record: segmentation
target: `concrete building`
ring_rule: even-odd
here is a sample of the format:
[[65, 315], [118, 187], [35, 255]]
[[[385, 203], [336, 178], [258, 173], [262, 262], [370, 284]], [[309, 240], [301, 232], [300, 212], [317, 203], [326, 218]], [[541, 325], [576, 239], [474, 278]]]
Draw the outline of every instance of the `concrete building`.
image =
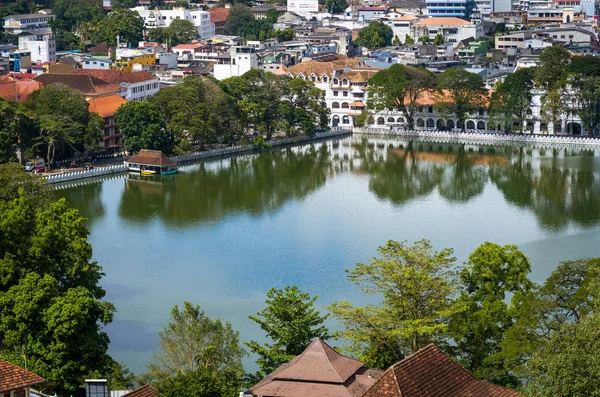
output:
[[84, 58], [81, 63], [83, 69], [90, 69], [107, 70], [111, 68], [113, 64], [112, 60], [99, 58], [89, 57], [91, 58]]
[[155, 94], [160, 90], [158, 77], [144, 71], [127, 73], [120, 70], [106, 70], [84, 69], [77, 69], [70, 73], [70, 75], [86, 75], [106, 82], [121, 88], [120, 89], [119, 95], [128, 101], [142, 101]]
[[497, 24], [502, 23], [509, 27], [519, 27], [527, 24], [527, 12], [523, 11], [513, 10], [514, 11], [502, 12], [491, 12], [489, 21]]
[[51, 22], [56, 16], [52, 14], [48, 14], [38, 13], [36, 14], [27, 14], [11, 15], [3, 18], [4, 21], [3, 26], [4, 30], [12, 34], [17, 35], [26, 32], [50, 29]]
[[454, 17], [432, 17], [425, 18], [413, 24], [411, 36], [416, 40], [420, 37], [426, 36], [433, 40], [437, 34], [442, 34], [446, 43], [457, 43], [460, 41], [471, 37], [477, 39], [483, 35], [483, 29], [482, 24], [474, 24], [466, 20]]
[[474, 0], [426, 0], [426, 14], [431, 17], [453, 17], [470, 19], [472, 13], [475, 6]]
[[173, 20], [187, 20], [193, 23], [197, 30], [201, 39], [206, 39], [214, 35], [215, 35], [215, 24], [210, 21], [210, 12], [199, 10], [191, 10], [180, 7], [176, 7], [170, 10], [151, 10], [146, 7], [135, 7], [132, 10], [137, 12], [143, 18], [146, 29], [153, 29], [159, 27], [168, 27]]
[[387, 14], [388, 8], [384, 6], [369, 6], [363, 7], [358, 8], [358, 19], [361, 21], [369, 21], [379, 19]]
[[100, 144], [100, 151], [106, 153], [112, 153], [121, 151], [122, 147], [122, 139], [123, 135], [119, 130], [117, 125], [115, 124], [114, 115], [118, 108], [127, 101], [118, 95], [109, 95], [104, 97], [91, 98], [89, 101], [89, 113], [96, 113], [105, 120], [102, 133], [102, 140]]
[[399, 38], [400, 42], [404, 43], [407, 35], [410, 36], [412, 33], [412, 28], [413, 24], [419, 20], [419, 17], [412, 15], [406, 15], [395, 18], [389, 24], [392, 29], [394, 36]]
[[27, 51], [31, 53], [32, 61], [39, 64], [47, 62], [52, 62], [56, 61], [56, 43], [52, 31], [49, 29], [37, 30], [31, 30], [25, 31], [19, 34], [18, 43], [20, 51]]
[[213, 66], [213, 72], [216, 79], [221, 80], [235, 76], [240, 76], [252, 69], [259, 69], [260, 67], [257, 55], [255, 51], [255, 48], [246, 46], [232, 46], [229, 51], [229, 59], [224, 59], [224, 63], [218, 63]]

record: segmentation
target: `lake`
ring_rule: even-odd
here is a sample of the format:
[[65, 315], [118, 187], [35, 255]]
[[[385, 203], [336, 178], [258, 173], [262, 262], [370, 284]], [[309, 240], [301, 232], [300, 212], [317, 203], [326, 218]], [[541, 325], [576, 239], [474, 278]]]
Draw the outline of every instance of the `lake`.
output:
[[[165, 326], [172, 306], [187, 301], [199, 304], [208, 315], [230, 321], [243, 340], [264, 339], [260, 329], [246, 317], [262, 309], [268, 288], [295, 285], [318, 297], [322, 307], [338, 299], [361, 303], [367, 299], [346, 280], [344, 271], [358, 262], [368, 261], [388, 239], [413, 241], [428, 237], [436, 248], [452, 247], [461, 262], [483, 241], [517, 245], [531, 258], [533, 281], [543, 281], [561, 260], [600, 255], [600, 150], [449, 144], [356, 136], [256, 154], [214, 160], [182, 167], [178, 175], [166, 178], [129, 175], [56, 190], [88, 219], [95, 259], [104, 267], [103, 287], [118, 310], [108, 329], [111, 355], [137, 373], [144, 371], [157, 347], [157, 332]], [[251, 358], [245, 361], [246, 370], [256, 370]]]

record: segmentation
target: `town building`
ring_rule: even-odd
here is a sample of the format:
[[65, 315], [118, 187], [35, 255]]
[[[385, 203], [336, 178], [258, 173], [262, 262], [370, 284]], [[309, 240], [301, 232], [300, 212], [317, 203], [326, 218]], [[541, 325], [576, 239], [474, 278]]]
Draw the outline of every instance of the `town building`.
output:
[[412, 33], [412, 28], [413, 24], [417, 22], [420, 18], [414, 15], [405, 15], [396, 18], [387, 22], [393, 30], [394, 37], [398, 37], [401, 43], [404, 43], [406, 39], [406, 36], [410, 36]]
[[140, 387], [132, 391], [121, 396], [122, 397], [158, 397], [158, 394], [156, 390], [150, 385], [146, 384], [146, 385]]
[[90, 76], [120, 87], [120, 94], [126, 101], [142, 101], [155, 94], [160, 90], [159, 81], [157, 77], [147, 72], [142, 71], [138, 72], [126, 72], [119, 70], [105, 70], [83, 69], [78, 69], [71, 72], [71, 75], [84, 76]]
[[214, 76], [217, 80], [221, 80], [235, 76], [240, 76], [252, 69], [260, 69], [259, 60], [255, 48], [247, 46], [232, 46], [229, 50], [229, 58], [222, 58], [225, 62], [214, 64], [213, 69]]
[[520, 397], [519, 392], [479, 380], [473, 376], [435, 346], [431, 344], [408, 356], [388, 369], [381, 377], [366, 393], [363, 397], [420, 397], [424, 396], [437, 397], [462, 397], [466, 396], [489, 397]]
[[127, 101], [117, 94], [92, 98], [89, 101], [89, 113], [96, 113], [105, 120], [102, 133], [102, 141], [100, 144], [100, 151], [104, 153], [113, 153], [120, 152], [122, 148], [122, 139], [123, 135], [119, 130], [114, 120], [114, 115], [118, 108], [127, 102]]
[[527, 24], [527, 11], [511, 10], [513, 11], [499, 12], [492, 12], [491, 11], [489, 21], [497, 24], [504, 23], [508, 27], [519, 27]]
[[173, 20], [187, 20], [193, 23], [196, 28], [201, 39], [206, 39], [214, 35], [215, 35], [215, 25], [210, 21], [210, 12], [199, 10], [191, 10], [180, 7], [175, 7], [170, 10], [150, 10], [148, 7], [142, 6], [131, 9], [137, 12], [144, 19], [145, 29], [152, 29], [160, 27], [168, 27]]
[[56, 61], [56, 44], [52, 30], [48, 28], [46, 29], [25, 31], [19, 34], [18, 41], [19, 51], [31, 52], [32, 61], [39, 64], [47, 62], [52, 62]]
[[386, 15], [389, 9], [385, 6], [366, 6], [358, 8], [358, 21], [367, 21], [376, 20]]
[[89, 58], [84, 58], [81, 63], [83, 69], [89, 69], [108, 70], [112, 68], [113, 62], [109, 59], [91, 57]]
[[29, 79], [22, 79], [11, 76], [0, 76], [0, 98], [10, 101], [21, 103], [26, 101], [30, 94], [40, 89], [43, 86], [40, 82]]
[[215, 27], [215, 34], [219, 35], [224, 34], [224, 28], [226, 19], [230, 12], [231, 8], [225, 8], [220, 7], [216, 8], [212, 8], [208, 10], [210, 17], [210, 21]]
[[46, 383], [45, 379], [11, 363], [0, 359], [0, 396], [15, 397], [19, 396], [26, 397], [30, 396], [30, 387]]
[[38, 13], [36, 14], [27, 14], [11, 15], [3, 18], [4, 21], [3, 26], [4, 30], [14, 35], [18, 35], [24, 32], [27, 32], [51, 29], [51, 22], [55, 17], [55, 15], [49, 14]]
[[282, 365], [246, 392], [246, 395], [267, 397], [274, 396], [319, 396], [323, 397], [362, 396], [380, 377], [382, 370], [367, 369], [361, 361], [340, 354], [323, 341], [317, 338], [299, 355], [287, 363]]
[[453, 17], [469, 19], [473, 11], [475, 4], [473, 0], [426, 0], [426, 14], [431, 17]]
[[455, 17], [430, 17], [419, 20], [412, 25], [412, 36], [415, 40], [423, 36], [428, 36], [432, 41], [438, 33], [444, 37], [444, 42], [449, 43], [457, 43], [460, 41], [471, 37], [477, 39], [483, 35], [483, 28], [482, 24], [475, 24], [463, 19]]
[[116, 94], [120, 94], [122, 89], [119, 85], [115, 85], [90, 75], [82, 74], [74, 74], [81, 68], [68, 74], [45, 73], [38, 76], [33, 80], [40, 82], [44, 86], [55, 84], [61, 84], [78, 91], [84, 95], [88, 100], [92, 98]]

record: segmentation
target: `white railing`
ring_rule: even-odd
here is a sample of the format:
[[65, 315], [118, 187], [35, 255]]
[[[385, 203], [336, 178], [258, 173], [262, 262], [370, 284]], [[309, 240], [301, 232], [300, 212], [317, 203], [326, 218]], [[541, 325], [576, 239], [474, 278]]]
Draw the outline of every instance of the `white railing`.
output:
[[[59, 174], [53, 174], [46, 176], [49, 183], [59, 183], [72, 181], [80, 179], [114, 174], [127, 171], [128, 167], [124, 164], [104, 167], [100, 167], [89, 170], [68, 172], [70, 171], [64, 171]], [[239, 145], [226, 148], [193, 153], [171, 157], [171, 159], [179, 163], [213, 157], [223, 156], [247, 152], [257, 148], [253, 145]], [[305, 136], [292, 137], [267, 141], [266, 144], [272, 146], [278, 146], [282, 145], [306, 142], [312, 139], [321, 139], [350, 134], [352, 130], [340, 128], [333, 128], [327, 132], [318, 133], [312, 138]]]
[[460, 140], [479, 141], [496, 142], [501, 143], [505, 142], [512, 143], [548, 144], [567, 145], [600, 145], [600, 138], [596, 137], [583, 137], [530, 134], [506, 134], [493, 131], [486, 132], [476, 131], [468, 131], [464, 132], [456, 131], [416, 130], [405, 130], [371, 127], [365, 128], [354, 128], [352, 133], [362, 134], [385, 135], [401, 136], [419, 138], [431, 140]]

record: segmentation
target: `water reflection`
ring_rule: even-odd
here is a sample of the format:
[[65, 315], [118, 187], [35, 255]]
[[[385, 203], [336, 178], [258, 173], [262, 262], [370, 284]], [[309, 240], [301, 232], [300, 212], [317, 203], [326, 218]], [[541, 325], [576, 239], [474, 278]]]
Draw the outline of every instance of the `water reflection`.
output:
[[78, 209], [82, 215], [86, 218], [89, 225], [91, 225], [105, 215], [105, 208], [102, 199], [102, 183], [91, 183], [84, 185], [71, 188], [59, 189], [55, 190], [55, 196], [58, 198], [65, 198], [71, 206]]

